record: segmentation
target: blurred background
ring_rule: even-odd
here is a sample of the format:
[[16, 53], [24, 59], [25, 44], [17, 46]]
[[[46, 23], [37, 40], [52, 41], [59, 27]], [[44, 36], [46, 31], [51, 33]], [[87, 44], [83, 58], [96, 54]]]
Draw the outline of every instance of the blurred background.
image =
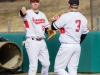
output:
[[[0, 32], [24, 32], [24, 29], [22, 21], [20, 17], [19, 16], [19, 10], [20, 10], [22, 6], [24, 6], [28, 9], [30, 9], [30, 3], [29, 1], [31, 0], [0, 0]], [[99, 5], [100, 1], [100, 0], [80, 0], [79, 10], [88, 20], [88, 26], [89, 30], [99, 30], [100, 27], [99, 26], [100, 22], [99, 24], [100, 20], [99, 22], [100, 12], [100, 8], [99, 10], [100, 4]], [[41, 0], [41, 4], [40, 5], [39, 10], [45, 13], [50, 23], [51, 23], [51, 19], [54, 15], [58, 13], [58, 14], [62, 14], [68, 12], [69, 10], [67, 3], [67, 0]]]

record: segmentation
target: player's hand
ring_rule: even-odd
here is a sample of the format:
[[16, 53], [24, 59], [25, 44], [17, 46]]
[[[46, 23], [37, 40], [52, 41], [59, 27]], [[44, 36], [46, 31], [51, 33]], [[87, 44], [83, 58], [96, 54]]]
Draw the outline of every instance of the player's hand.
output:
[[60, 18], [60, 14], [57, 14], [52, 17], [52, 21], [57, 20]]
[[25, 45], [25, 41], [23, 41], [22, 43], [23, 47]]
[[27, 12], [27, 11], [25, 7], [22, 7], [21, 10], [24, 16]]

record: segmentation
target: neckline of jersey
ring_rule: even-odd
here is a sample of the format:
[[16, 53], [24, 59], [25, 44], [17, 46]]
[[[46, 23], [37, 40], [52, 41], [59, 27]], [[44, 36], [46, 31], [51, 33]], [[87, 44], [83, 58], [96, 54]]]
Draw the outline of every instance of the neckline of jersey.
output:
[[76, 10], [70, 10], [70, 12], [79, 12]]
[[31, 9], [35, 14], [38, 14], [39, 13], [39, 9], [37, 12], [35, 12]]

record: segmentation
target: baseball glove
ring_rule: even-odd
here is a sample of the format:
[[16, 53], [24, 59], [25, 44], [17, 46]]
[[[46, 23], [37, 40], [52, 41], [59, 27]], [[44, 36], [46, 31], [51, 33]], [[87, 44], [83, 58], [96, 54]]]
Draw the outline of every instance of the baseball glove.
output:
[[52, 21], [57, 20], [59, 19], [61, 15], [59, 14], [57, 14], [52, 17]]
[[56, 33], [56, 31], [54, 30], [49, 29], [47, 30], [49, 37], [46, 39], [48, 40], [52, 39]]

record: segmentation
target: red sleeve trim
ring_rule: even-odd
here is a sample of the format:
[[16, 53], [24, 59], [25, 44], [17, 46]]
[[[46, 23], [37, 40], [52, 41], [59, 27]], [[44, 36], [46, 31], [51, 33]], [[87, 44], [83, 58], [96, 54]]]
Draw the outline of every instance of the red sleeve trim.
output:
[[25, 22], [24, 20], [25, 27], [28, 28], [29, 28], [29, 24], [27, 20]]

